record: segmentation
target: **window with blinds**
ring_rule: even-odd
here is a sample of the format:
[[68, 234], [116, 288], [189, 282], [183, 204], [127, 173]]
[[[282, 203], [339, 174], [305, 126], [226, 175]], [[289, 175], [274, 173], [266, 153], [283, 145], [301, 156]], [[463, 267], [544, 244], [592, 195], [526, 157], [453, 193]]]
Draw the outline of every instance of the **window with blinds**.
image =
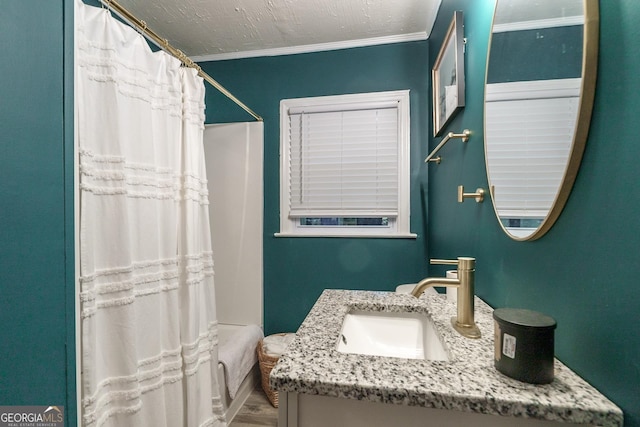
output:
[[[491, 184], [495, 187], [494, 202], [498, 213], [508, 227], [536, 228], [546, 216], [554, 201], [565, 172], [567, 156], [571, 149], [580, 93], [580, 79], [560, 79], [488, 84], [486, 91], [486, 138], [492, 142], [485, 147]], [[518, 220], [516, 225], [512, 224], [512, 218]]]
[[409, 234], [409, 91], [386, 92], [285, 100], [281, 102], [281, 234], [288, 235], [388, 235]]

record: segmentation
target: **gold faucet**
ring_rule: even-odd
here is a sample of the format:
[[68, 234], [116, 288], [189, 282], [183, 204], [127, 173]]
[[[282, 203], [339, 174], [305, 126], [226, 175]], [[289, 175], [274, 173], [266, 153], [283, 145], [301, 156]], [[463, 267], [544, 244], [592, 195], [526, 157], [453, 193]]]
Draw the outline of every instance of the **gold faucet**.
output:
[[451, 260], [431, 259], [430, 264], [451, 265], [457, 265], [457, 278], [426, 278], [420, 281], [410, 293], [415, 297], [419, 297], [427, 288], [435, 286], [453, 287], [457, 288], [457, 316], [451, 319], [452, 327], [462, 335], [469, 338], [481, 338], [481, 333], [474, 320], [474, 288], [475, 266], [475, 258], [469, 257], [458, 257], [457, 260]]

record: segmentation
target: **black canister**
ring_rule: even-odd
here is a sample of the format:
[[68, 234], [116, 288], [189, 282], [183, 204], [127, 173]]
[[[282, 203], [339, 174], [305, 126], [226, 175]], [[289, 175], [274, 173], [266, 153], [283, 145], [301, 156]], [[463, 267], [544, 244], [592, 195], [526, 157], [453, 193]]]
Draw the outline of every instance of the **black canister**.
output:
[[541, 313], [524, 309], [500, 308], [493, 311], [495, 338], [495, 366], [497, 370], [510, 377], [524, 382], [536, 384], [546, 384], [552, 382], [554, 377], [554, 331], [557, 325], [554, 319]]

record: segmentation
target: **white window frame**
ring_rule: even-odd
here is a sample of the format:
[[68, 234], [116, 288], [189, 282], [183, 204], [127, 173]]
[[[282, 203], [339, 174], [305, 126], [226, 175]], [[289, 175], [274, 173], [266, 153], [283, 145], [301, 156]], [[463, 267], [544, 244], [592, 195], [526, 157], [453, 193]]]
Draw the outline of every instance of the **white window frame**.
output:
[[[378, 92], [281, 100], [280, 105], [280, 232], [274, 235], [280, 237], [372, 237], [395, 238], [415, 238], [416, 234], [410, 233], [410, 101], [409, 90]], [[398, 123], [398, 217], [389, 219], [389, 226], [299, 226], [299, 218], [289, 218], [290, 196], [290, 179], [289, 175], [290, 161], [288, 153], [290, 152], [290, 124], [289, 113], [290, 109], [325, 109], [340, 110], [341, 107], [352, 110], [361, 105], [363, 109], [370, 109], [374, 104], [397, 102]]]

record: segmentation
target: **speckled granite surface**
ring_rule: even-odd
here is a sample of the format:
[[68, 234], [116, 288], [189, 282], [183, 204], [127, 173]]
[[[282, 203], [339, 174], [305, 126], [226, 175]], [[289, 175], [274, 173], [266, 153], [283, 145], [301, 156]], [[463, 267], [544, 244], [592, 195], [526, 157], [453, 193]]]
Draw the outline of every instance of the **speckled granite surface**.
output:
[[[297, 332], [296, 338], [271, 372], [270, 383], [273, 388], [283, 391], [433, 408], [603, 426], [623, 426], [623, 416], [621, 410], [559, 361], [555, 361], [555, 379], [550, 385], [533, 385], [520, 382], [501, 374], [494, 368], [493, 353], [493, 329], [492, 308], [476, 297], [475, 302], [475, 317], [483, 338], [472, 340], [461, 336], [450, 326], [450, 318], [456, 314], [456, 305], [438, 296], [424, 295], [420, 298], [388, 292], [325, 290]], [[450, 361], [428, 361], [340, 353], [336, 349], [343, 319], [348, 311], [355, 308], [360, 310], [425, 312], [432, 318], [449, 352]]]

